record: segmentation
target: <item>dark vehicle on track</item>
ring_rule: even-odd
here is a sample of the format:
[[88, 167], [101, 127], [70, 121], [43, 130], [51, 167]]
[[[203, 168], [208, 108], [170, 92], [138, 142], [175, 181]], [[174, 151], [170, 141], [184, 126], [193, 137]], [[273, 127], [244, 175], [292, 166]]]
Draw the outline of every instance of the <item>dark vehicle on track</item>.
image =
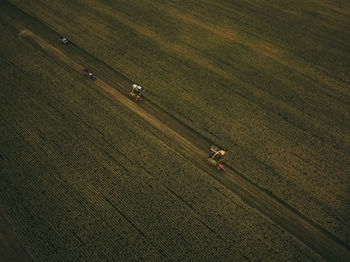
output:
[[83, 69], [83, 73], [87, 76], [92, 80], [96, 80], [96, 79], [95, 75], [91, 72], [90, 73], [88, 69]]

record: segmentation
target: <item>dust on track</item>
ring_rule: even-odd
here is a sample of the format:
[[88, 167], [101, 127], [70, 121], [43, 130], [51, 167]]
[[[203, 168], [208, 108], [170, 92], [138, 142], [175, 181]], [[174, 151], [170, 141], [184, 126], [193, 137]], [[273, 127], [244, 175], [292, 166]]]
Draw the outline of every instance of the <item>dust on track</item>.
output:
[[[121, 92], [121, 89], [129, 89], [128, 83], [131, 82], [124, 78], [118, 82], [112, 81], [110, 77], [105, 75], [102, 78], [97, 75], [98, 79], [95, 82], [96, 86], [102, 90], [116, 102], [121, 103], [126, 107], [152, 126], [157, 129], [168, 139], [181, 146], [181, 152], [199, 168], [241, 197], [246, 203], [255, 208], [310, 247], [327, 259], [331, 261], [346, 261], [350, 256], [350, 248], [342, 241], [291, 207], [268, 192], [246, 179], [244, 175], [235, 170], [234, 167], [228, 167], [226, 172], [218, 174], [214, 168], [207, 166], [205, 161], [207, 154], [205, 148], [209, 141], [198, 135], [192, 130], [168, 116], [150, 104], [151, 110], [146, 108], [148, 104], [140, 106], [127, 97], [127, 93]], [[25, 41], [39, 48], [49, 56], [79, 73], [85, 68], [82, 65], [88, 56], [93, 60], [97, 59], [73, 45], [75, 50], [74, 59], [66, 54], [66, 52], [60, 48], [56, 47], [39, 34], [22, 27], [18, 29], [18, 36]], [[99, 70], [108, 67], [101, 61], [94, 62], [100, 65]]]

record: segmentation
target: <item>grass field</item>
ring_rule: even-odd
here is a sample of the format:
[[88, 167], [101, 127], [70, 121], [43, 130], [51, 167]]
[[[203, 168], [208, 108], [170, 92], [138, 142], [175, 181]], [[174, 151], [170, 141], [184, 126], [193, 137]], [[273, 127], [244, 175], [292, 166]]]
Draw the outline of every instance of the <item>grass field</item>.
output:
[[[2, 41], [1, 46], [1, 156], [0, 204], [24, 247], [34, 260], [113, 260], [262, 261], [284, 260], [294, 261], [345, 260], [346, 253], [332, 257], [317, 244], [312, 244], [313, 236], [305, 236], [272, 209], [271, 214], [261, 192], [283, 204], [282, 213], [288, 208], [296, 221], [308, 222], [317, 229], [314, 238], [322, 233], [349, 251], [349, 127], [350, 10], [347, 2], [309, 1], [289, 1], [282, 4], [277, 1], [243, 1], [233, 4], [228, 1], [173, 2], [153, 1], [19, 1], [11, 1], [34, 18], [27, 17], [13, 6], [5, 4], [1, 16]], [[226, 167], [237, 172], [257, 191], [255, 195], [228, 172], [227, 176], [218, 175], [206, 165], [204, 151], [211, 141], [230, 149]], [[145, 102], [140, 108], [111, 88], [114, 83], [122, 94], [128, 91], [131, 79], [146, 87]], [[102, 79], [95, 83], [89, 82], [79, 73], [88, 62]], [[75, 44], [63, 52], [50, 28], [67, 36]], [[40, 26], [35, 18], [45, 24]]]

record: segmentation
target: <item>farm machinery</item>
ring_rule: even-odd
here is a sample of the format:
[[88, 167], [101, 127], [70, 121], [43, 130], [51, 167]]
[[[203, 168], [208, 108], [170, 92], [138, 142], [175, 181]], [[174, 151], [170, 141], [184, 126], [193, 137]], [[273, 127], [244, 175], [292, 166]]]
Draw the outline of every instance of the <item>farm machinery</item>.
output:
[[96, 80], [96, 79], [95, 75], [91, 72], [90, 73], [88, 69], [83, 69], [83, 73], [87, 76], [92, 80]]
[[216, 166], [217, 169], [223, 171], [225, 171], [225, 169], [223, 165], [221, 163], [224, 159], [226, 155], [227, 151], [223, 149], [216, 145], [212, 145], [210, 149], [210, 153], [208, 157], [208, 161], [211, 165]]
[[140, 85], [134, 84], [132, 86], [131, 92], [130, 90], [129, 96], [136, 100], [137, 102], [141, 103], [143, 101], [141, 97], [141, 95], [144, 89]]
[[59, 40], [62, 44], [68, 44], [69, 42], [69, 40], [65, 37], [61, 36], [60, 35]]

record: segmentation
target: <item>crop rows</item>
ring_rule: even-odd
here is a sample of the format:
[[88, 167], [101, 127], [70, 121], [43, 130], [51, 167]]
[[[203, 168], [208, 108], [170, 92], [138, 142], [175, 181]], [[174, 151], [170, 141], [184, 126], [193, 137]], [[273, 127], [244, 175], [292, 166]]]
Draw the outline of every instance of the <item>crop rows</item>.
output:
[[348, 84], [350, 80], [346, 72], [350, 56], [347, 44], [350, 40], [348, 9], [326, 1], [288, 2], [245, 1], [233, 4], [228, 1], [201, 1], [195, 4], [174, 1], [170, 4], [165, 4], [160, 1], [73, 1], [31, 1], [31, 5], [23, 5], [20, 1], [12, 0], [17, 5], [49, 25], [57, 31], [67, 34], [74, 42], [128, 77], [143, 84], [147, 89], [146, 97], [163, 109], [179, 119], [207, 138], [223, 145], [231, 151], [226, 163], [234, 167], [254, 182], [268, 190], [343, 240], [349, 243], [348, 198], [349, 179], [346, 172], [349, 161], [349, 99]]
[[294, 260], [322, 260], [316, 253], [241, 201], [238, 197], [197, 168], [173, 149], [171, 143], [166, 144], [158, 138], [158, 132], [120, 105], [107, 97], [79, 74], [54, 60], [46, 53], [35, 48], [26, 37], [18, 37], [18, 32], [6, 24], [8, 19], [2, 18], [3, 37], [9, 40], [2, 44], [1, 96], [1, 155], [0, 206], [11, 219], [21, 240], [34, 259], [39, 261], [108, 260], [202, 260], [271, 260], [278, 257]]

